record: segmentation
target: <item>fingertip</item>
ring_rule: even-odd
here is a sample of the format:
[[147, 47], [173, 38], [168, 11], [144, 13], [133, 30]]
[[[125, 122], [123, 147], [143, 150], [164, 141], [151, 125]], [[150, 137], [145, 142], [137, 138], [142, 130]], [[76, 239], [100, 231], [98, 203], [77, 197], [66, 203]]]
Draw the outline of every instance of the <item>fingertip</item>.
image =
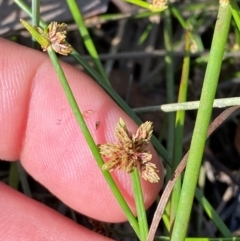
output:
[[24, 134], [28, 112], [28, 104], [30, 97], [32, 82], [35, 73], [39, 64], [43, 61], [44, 57], [43, 54], [38, 53], [36, 56], [30, 49], [0, 38], [1, 51], [0, 62], [0, 117], [0, 132], [2, 141], [0, 147], [0, 154], [2, 159], [7, 160], [16, 160], [19, 158], [21, 150], [22, 138]]

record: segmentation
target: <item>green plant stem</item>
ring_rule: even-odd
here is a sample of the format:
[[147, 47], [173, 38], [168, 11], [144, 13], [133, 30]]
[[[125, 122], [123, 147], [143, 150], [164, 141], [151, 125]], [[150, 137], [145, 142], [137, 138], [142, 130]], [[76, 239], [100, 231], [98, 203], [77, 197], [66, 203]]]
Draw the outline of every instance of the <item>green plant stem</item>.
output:
[[151, 22], [149, 22], [145, 28], [143, 32], [140, 36], [137, 42], [137, 46], [140, 46], [145, 42], [153, 28], [154, 24]]
[[[166, 54], [164, 59], [165, 61], [165, 70], [167, 94], [167, 103], [173, 103], [174, 101], [174, 76], [173, 57], [172, 52], [173, 48], [172, 43], [172, 24], [170, 11], [168, 8], [164, 13], [164, 43], [166, 51]], [[169, 158], [171, 165], [171, 166], [167, 166], [167, 176], [166, 178], [168, 181], [171, 176], [173, 171], [172, 167], [173, 155], [174, 141], [174, 137], [175, 125], [174, 121], [175, 117], [175, 113], [171, 112], [173, 113], [167, 113], [167, 149]], [[170, 214], [170, 224], [172, 223], [171, 216], [171, 209], [171, 205], [167, 205], [166, 209], [170, 208], [168, 211]]]
[[230, 0], [230, 4], [232, 15], [239, 30], [240, 32], [240, 10], [235, 0]]
[[191, 144], [189, 154], [188, 160], [184, 177], [180, 199], [177, 213], [172, 233], [171, 241], [182, 241], [185, 239], [192, 206], [199, 172], [206, 139], [208, 126], [209, 124], [212, 111], [212, 106], [215, 95], [223, 57], [227, 38], [230, 24], [231, 17], [230, 6], [224, 6], [220, 4], [217, 20], [215, 27], [209, 58], [209, 60], [206, 71], [200, 100], [200, 104], [197, 116]]
[[81, 12], [75, 0], [66, 0], [66, 1], [74, 19], [77, 25], [84, 42], [85, 46], [87, 49], [97, 69], [104, 80], [110, 85], [110, 83], [107, 77], [100, 60], [96, 49], [94, 44], [89, 33], [84, 20]]
[[218, 214], [208, 201], [204, 196], [200, 190], [198, 189], [196, 189], [195, 196], [198, 201], [201, 205], [208, 216], [216, 226], [220, 232], [225, 236], [223, 237], [231, 237], [232, 235], [228, 228], [227, 227], [219, 216]]
[[175, 6], [171, 4], [170, 6], [170, 10], [172, 13], [174, 17], [176, 17], [183, 29], [187, 29], [187, 24], [185, 20], [183, 18], [179, 11]]
[[[164, 224], [165, 229], [163, 234], [167, 234], [166, 233], [169, 235], [171, 227], [169, 215], [165, 212], [162, 217]], [[168, 208], [169, 211], [171, 209], [169, 208]], [[170, 204], [169, 202], [168, 204]], [[165, 209], [167, 210], [167, 208]]]
[[39, 26], [40, 14], [40, 0], [32, 0], [32, 26]]
[[[32, 26], [39, 26], [40, 14], [40, 0], [32, 0]], [[32, 44], [33, 48], [37, 49], [38, 48], [38, 44], [34, 38], [32, 38], [33, 43]]]
[[[28, 5], [23, 1], [21, 0], [14, 0], [15, 3], [25, 12], [31, 17], [32, 17], [32, 12]], [[40, 18], [39, 23], [42, 28], [45, 28], [47, 26], [45, 22], [41, 19]]]
[[33, 197], [32, 196], [31, 190], [29, 185], [27, 176], [26, 172], [22, 166], [20, 162], [18, 162], [16, 163], [17, 167], [19, 176], [22, 189], [23, 189], [23, 193], [29, 197]]
[[[48, 49], [48, 53], [61, 84], [63, 88], [68, 101], [71, 107], [75, 117], [87, 142], [90, 149], [101, 171], [102, 166], [104, 163], [97, 147], [88, 129], [80, 110], [69, 85], [64, 73], [61, 67], [57, 57], [56, 54], [50, 46]], [[122, 195], [111, 176], [108, 172], [102, 171], [102, 173], [110, 188], [117, 200], [122, 209], [137, 235], [140, 237], [139, 234], [139, 226], [137, 221], [127, 204]]]
[[15, 189], [18, 190], [19, 185], [20, 181], [19, 173], [18, 171], [17, 162], [11, 162], [10, 165], [9, 175], [8, 182], [9, 186], [10, 186]]
[[[174, 144], [173, 157], [173, 170], [175, 170], [179, 164], [182, 158], [182, 146], [181, 144], [183, 139], [183, 135], [185, 116], [185, 111], [179, 111], [176, 113], [175, 130]], [[188, 85], [189, 74], [190, 64], [190, 35], [188, 31], [187, 31], [185, 35], [185, 40], [186, 38], [185, 45], [185, 56], [183, 62], [182, 74], [181, 77], [179, 93], [178, 98], [178, 102], [182, 102], [186, 101]], [[173, 223], [175, 218], [178, 206], [180, 196], [181, 188], [181, 175], [176, 182], [174, 186], [173, 191], [171, 197], [171, 223]]]
[[[172, 44], [172, 26], [171, 17], [169, 9], [167, 9], [164, 13], [164, 44], [167, 52], [165, 56], [166, 73], [166, 77], [167, 97], [167, 102], [169, 103], [173, 103], [174, 101], [174, 69], [173, 65]], [[173, 149], [174, 139], [174, 118], [175, 114], [173, 113], [169, 113], [167, 114], [168, 124], [167, 144], [167, 148], [169, 159], [170, 157], [170, 162], [172, 162]], [[171, 175], [171, 172], [169, 172], [169, 175]]]
[[143, 196], [141, 184], [139, 175], [139, 171], [138, 168], [135, 168], [135, 169], [131, 174], [133, 189], [134, 193], [134, 197], [136, 206], [138, 221], [139, 225], [139, 229], [141, 238], [141, 241], [146, 241], [148, 233], [148, 226], [146, 213]]

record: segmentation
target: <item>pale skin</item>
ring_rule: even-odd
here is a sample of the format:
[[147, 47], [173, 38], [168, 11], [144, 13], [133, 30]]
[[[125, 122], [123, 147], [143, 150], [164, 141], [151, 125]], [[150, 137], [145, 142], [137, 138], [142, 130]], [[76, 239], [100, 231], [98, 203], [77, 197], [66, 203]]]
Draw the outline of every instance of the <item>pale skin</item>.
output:
[[[93, 218], [108, 222], [120, 222], [126, 219], [96, 164], [72, 113], [56, 75], [46, 53], [41, 53], [0, 38], [1, 53], [0, 58], [0, 159], [11, 161], [20, 160], [27, 172], [71, 208]], [[4, 184], [0, 184], [0, 240], [89, 240], [110, 240], [83, 227], [45, 206], [21, 194]], [[117, 122], [121, 116], [130, 130], [135, 131], [137, 126], [110, 98], [93, 80], [80, 71], [67, 64], [62, 64], [65, 73], [69, 81], [81, 110], [86, 111], [93, 111], [85, 120], [97, 144], [115, 141], [114, 129]], [[112, 174], [131, 208], [135, 212], [131, 188], [131, 180], [127, 174], [119, 171]], [[162, 181], [156, 184], [152, 184], [142, 180], [146, 208], [150, 206], [155, 199], [162, 185]], [[157, 164], [161, 177], [162, 173], [162, 167], [156, 154], [151, 145], [149, 148], [153, 155], [153, 162]], [[96, 131], [96, 123], [101, 124]]]

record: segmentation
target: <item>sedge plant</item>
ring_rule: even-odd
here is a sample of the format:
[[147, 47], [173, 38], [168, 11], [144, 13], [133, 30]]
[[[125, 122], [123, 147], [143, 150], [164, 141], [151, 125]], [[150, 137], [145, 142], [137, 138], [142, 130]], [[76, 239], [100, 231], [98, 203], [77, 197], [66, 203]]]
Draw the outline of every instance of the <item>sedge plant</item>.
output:
[[[217, 30], [214, 36], [210, 53], [208, 66], [206, 73], [198, 115], [195, 134], [193, 137], [190, 153], [189, 160], [197, 160], [197, 166], [193, 161], [188, 164], [187, 170], [184, 178], [183, 187], [181, 191], [181, 195], [177, 194], [180, 199], [178, 206], [178, 200], [176, 206], [177, 208], [176, 214], [174, 210], [173, 220], [175, 218], [171, 238], [163, 238], [159, 240], [183, 240], [187, 237], [186, 230], [188, 225], [189, 215], [191, 209], [193, 194], [205, 208], [209, 203], [204, 198], [197, 188], [196, 194], [195, 192], [197, 175], [199, 171], [200, 161], [206, 137], [205, 133], [210, 119], [212, 105], [216, 89], [217, 82], [220, 70], [224, 47], [229, 27], [230, 19], [231, 15], [228, 1], [220, 1], [219, 10], [218, 21], [215, 27]], [[104, 88], [115, 101], [139, 124], [140, 121], [130, 108], [113, 90], [104, 79], [100, 69], [93, 70], [71, 46], [66, 41], [63, 46], [56, 45], [46, 38], [47, 31], [34, 28], [36, 32], [30, 27], [33, 35], [37, 34], [41, 45], [44, 46], [52, 61], [64, 89], [71, 92], [64, 74], [58, 61], [54, 50], [59, 53], [73, 55], [88, 71]], [[145, 219], [141, 224], [133, 215], [121, 196], [119, 199], [123, 201], [121, 205], [123, 209], [127, 211], [126, 215], [133, 228], [137, 234], [140, 240], [146, 240], [147, 227], [145, 210], [141, 199], [142, 195], [140, 193], [140, 198], [137, 205], [138, 218], [142, 215]], [[105, 165], [99, 152], [99, 149], [88, 135], [89, 133], [81, 113], [76, 104], [76, 102], [71, 93], [66, 95], [70, 103], [74, 107], [73, 111], [86, 138], [95, 157], [100, 168]], [[172, 167], [171, 161], [175, 154], [164, 149], [158, 141], [153, 136], [152, 141], [156, 148], [166, 161], [168, 166]], [[155, 11], [157, 9], [150, 4], [139, 0], [129, 1], [142, 7]], [[237, 20], [239, 16], [238, 12], [236, 11], [237, 7], [235, 1], [231, 1], [231, 11], [239, 27]], [[231, 235], [228, 229], [224, 226], [219, 225], [219, 229], [225, 237], [230, 237]], [[137, 182], [134, 189], [139, 190], [139, 178], [134, 176], [140, 175], [135, 168], [132, 173], [133, 181], [136, 177]], [[182, 24], [185, 29], [186, 25], [175, 8], [170, 9]], [[31, 12], [22, 1], [17, 1], [27, 13], [31, 16]], [[211, 215], [214, 211], [210, 205], [204, 210]], [[105, 173], [109, 172], [103, 172], [107, 181], [111, 183], [111, 175]], [[189, 200], [189, 207], [187, 211], [183, 208], [183, 204], [185, 205], [186, 200]], [[200, 146], [198, 156], [194, 156], [194, 150]], [[207, 118], [203, 121], [200, 116], [204, 116], [207, 109]], [[215, 216], [217, 223], [222, 223], [217, 214]], [[44, 22], [40, 19], [40, 26], [46, 26]], [[123, 122], [119, 121], [118, 125], [124, 126]], [[118, 192], [113, 188], [113, 192], [116, 196]], [[61, 25], [61, 31], [64, 31], [64, 25]], [[210, 78], [214, 83], [208, 83]], [[199, 137], [199, 132], [201, 132], [202, 138]], [[215, 39], [222, 40], [217, 43]], [[112, 169], [105, 166], [106, 169], [110, 170]], [[184, 219], [184, 227], [181, 227]], [[131, 139], [132, 135], [127, 137]], [[134, 194], [139, 193], [137, 190]], [[81, 24], [85, 24], [82, 20]], [[170, 27], [166, 26], [166, 30]], [[171, 55], [171, 48], [169, 50]], [[193, 165], [195, 169], [193, 172]], [[182, 214], [184, 210], [185, 215]], [[153, 173], [158, 174], [155, 171]], [[190, 184], [190, 187], [186, 183]], [[235, 240], [230, 238], [229, 240]], [[157, 1], [152, 2], [157, 3]]]

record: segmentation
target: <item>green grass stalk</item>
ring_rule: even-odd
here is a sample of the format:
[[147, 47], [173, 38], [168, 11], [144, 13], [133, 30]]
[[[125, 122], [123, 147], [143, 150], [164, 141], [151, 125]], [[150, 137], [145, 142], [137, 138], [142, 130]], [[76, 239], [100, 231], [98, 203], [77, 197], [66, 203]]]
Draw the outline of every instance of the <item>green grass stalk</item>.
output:
[[141, 236], [140, 240], [142, 241], [146, 241], [148, 233], [148, 225], [146, 213], [143, 196], [141, 184], [140, 179], [139, 172], [138, 168], [135, 168], [135, 169], [131, 174], [133, 188], [134, 194], [135, 203], [136, 205], [137, 215], [139, 226], [140, 236]]
[[9, 186], [17, 190], [18, 190], [19, 185], [20, 181], [19, 173], [18, 170], [17, 166], [17, 162], [12, 162], [11, 164], [10, 162], [10, 167], [8, 181]]
[[66, 1], [74, 19], [78, 27], [80, 33], [83, 39], [85, 46], [87, 49], [96, 67], [96, 68], [104, 80], [104, 81], [110, 85], [110, 83], [104, 70], [101, 62], [98, 55], [97, 51], [89, 33], [84, 20], [81, 12], [75, 0], [66, 0]]
[[222, 62], [231, 19], [230, 5], [220, 5], [216, 23], [207, 67], [204, 79], [200, 103], [190, 148], [189, 155], [182, 187], [182, 189], [178, 209], [172, 233], [171, 241], [181, 241], [185, 240], [194, 196], [199, 173], [202, 158], [209, 124], [212, 111], [212, 106], [215, 95], [221, 68]]
[[212, 221], [216, 226], [220, 232], [221, 232], [223, 236], [227, 238], [232, 236], [232, 234], [229, 230], [228, 228], [219, 216], [218, 214], [208, 201], [204, 196], [200, 190], [198, 189], [196, 189], [195, 196], [196, 198], [203, 208], [205, 212]]
[[[170, 103], [174, 103], [174, 71], [173, 60], [172, 49], [173, 51], [172, 42], [172, 26], [171, 17], [169, 9], [167, 9], [164, 13], [164, 43], [166, 50], [165, 60], [166, 72], [166, 77], [167, 97], [167, 102]], [[172, 162], [173, 149], [174, 141], [174, 129], [175, 131], [174, 123], [175, 113], [168, 113], [167, 116], [168, 124], [167, 143], [167, 147], [168, 155], [171, 161], [169, 162]], [[170, 176], [172, 172], [172, 169], [169, 173]]]
[[[173, 57], [172, 52], [173, 48], [172, 43], [172, 24], [170, 11], [168, 8], [164, 13], [164, 27], [163, 31], [164, 37], [164, 43], [166, 51], [166, 54], [164, 59], [165, 61], [165, 76], [166, 80], [167, 96], [167, 103], [174, 103], [174, 74]], [[176, 113], [172, 112], [171, 113], [167, 113], [167, 147], [168, 155], [170, 160], [171, 166], [167, 166], [167, 173], [166, 178], [168, 181], [171, 176], [173, 171], [172, 167], [173, 155], [174, 142], [175, 122], [174, 124], [175, 118], [175, 114]], [[166, 209], [170, 208], [168, 211], [170, 214], [170, 224], [172, 223], [171, 216], [171, 205], [167, 205]]]
[[16, 163], [19, 175], [21, 186], [23, 190], [23, 193], [29, 197], [32, 197], [32, 194], [29, 184], [26, 171], [25, 171], [20, 162], [18, 162]]
[[[28, 5], [22, 0], [14, 0], [15, 3], [25, 12], [31, 17], [32, 17], [32, 12]], [[43, 28], [44, 28], [48, 25], [41, 19], [39, 19], [39, 25]]]
[[[177, 111], [176, 115], [175, 126], [174, 148], [173, 153], [173, 170], [175, 170], [182, 158], [182, 149], [183, 135], [185, 116], [185, 111]], [[181, 102], [185, 102], [187, 97], [188, 81], [189, 77], [190, 61], [190, 34], [187, 30], [185, 37], [185, 56], [183, 62], [182, 74], [181, 77], [179, 93], [178, 98], [178, 103]], [[173, 223], [174, 222], [177, 210], [180, 197], [181, 187], [181, 176], [180, 176], [175, 184], [171, 197], [171, 223]]]
[[230, 0], [230, 4], [231, 12], [237, 26], [239, 31], [240, 31], [240, 10], [235, 0]]
[[[39, 26], [40, 14], [40, 0], [32, 0], [32, 26]], [[37, 42], [33, 37], [32, 39], [33, 43], [32, 44], [33, 48], [37, 49], [38, 48], [38, 44]]]
[[170, 9], [173, 15], [178, 21], [182, 27], [183, 29], [187, 29], [187, 25], [186, 21], [185, 21], [177, 8], [173, 5], [172, 6], [171, 4]]

